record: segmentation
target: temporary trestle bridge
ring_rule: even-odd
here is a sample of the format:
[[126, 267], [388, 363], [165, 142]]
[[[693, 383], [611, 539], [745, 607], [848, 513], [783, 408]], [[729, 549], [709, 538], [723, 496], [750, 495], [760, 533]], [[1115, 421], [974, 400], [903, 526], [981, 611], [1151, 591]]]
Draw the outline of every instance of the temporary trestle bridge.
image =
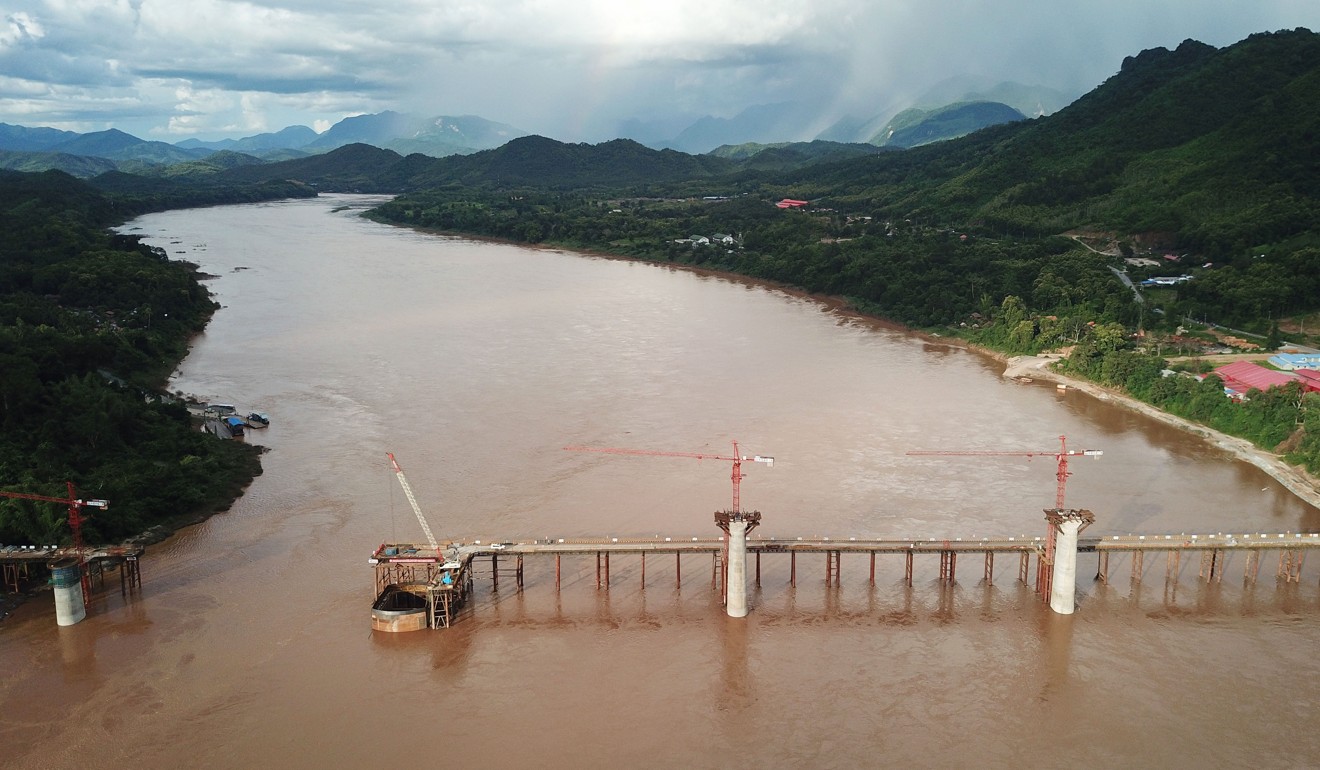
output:
[[[877, 557], [903, 558], [905, 583], [912, 585], [917, 557], [939, 557], [938, 582], [949, 585], [956, 582], [958, 562], [979, 556], [981, 579], [993, 584], [997, 556], [1016, 567], [1016, 578], [1034, 589], [1057, 613], [1073, 612], [1077, 552], [1098, 553], [1096, 580], [1109, 582], [1111, 553], [1129, 554], [1131, 580], [1138, 583], [1163, 553], [1166, 580], [1177, 580], [1184, 559], [1199, 558], [1199, 580], [1221, 582], [1231, 556], [1240, 553], [1244, 581], [1255, 582], [1263, 563], [1277, 564], [1276, 578], [1284, 582], [1299, 582], [1307, 552], [1320, 547], [1320, 534], [1276, 533], [1133, 535], [1079, 537], [1077, 533], [1094, 519], [1090, 511], [1048, 509], [1045, 516], [1056, 531], [1053, 560], [1043, 537], [916, 539], [744, 538], [744, 548], [730, 547], [730, 538], [549, 538], [518, 542], [449, 541], [437, 545], [383, 544], [371, 555], [377, 600], [373, 608], [373, 628], [387, 632], [451, 626], [459, 608], [472, 598], [475, 578], [489, 578], [497, 591], [502, 581], [511, 581], [520, 591], [524, 584], [524, 561], [529, 558], [554, 558], [555, 590], [560, 587], [564, 558], [594, 558], [597, 589], [610, 587], [611, 558], [634, 557], [640, 559], [640, 581], [645, 587], [648, 558], [672, 557], [675, 586], [682, 587], [684, 557], [703, 556], [711, 560], [695, 573], [723, 597], [729, 614], [739, 616], [732, 604], [745, 595], [746, 578], [761, 586], [762, 557], [788, 560], [789, 583], [797, 585], [799, 556], [823, 565], [826, 585], [840, 585], [843, 556], [869, 558], [869, 584], [875, 585]], [[724, 563], [741, 558], [751, 555], [751, 565]]]

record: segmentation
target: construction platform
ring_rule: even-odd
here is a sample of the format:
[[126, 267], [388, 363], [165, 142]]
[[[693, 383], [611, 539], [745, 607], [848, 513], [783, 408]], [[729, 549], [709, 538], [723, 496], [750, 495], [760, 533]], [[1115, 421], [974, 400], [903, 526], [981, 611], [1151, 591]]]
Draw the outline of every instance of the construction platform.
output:
[[[563, 556], [595, 556], [597, 589], [609, 587], [610, 556], [632, 555], [641, 557], [640, 578], [645, 586], [647, 556], [670, 555], [675, 556], [675, 582], [682, 587], [682, 556], [703, 555], [711, 557], [711, 587], [721, 590], [725, 572], [720, 562], [727, 542], [721, 537], [607, 538], [544, 538], [516, 542], [448, 541], [435, 547], [413, 544], [381, 544], [368, 559], [375, 571], [375, 602], [373, 606], [373, 629], [384, 631], [402, 631], [450, 627], [461, 607], [472, 597], [475, 562], [489, 560], [492, 585], [497, 588], [502, 577], [522, 589], [525, 557], [554, 557], [555, 587], [559, 588]], [[959, 557], [982, 555], [982, 579], [993, 583], [996, 556], [1017, 556], [1017, 578], [1048, 599], [1050, 566], [1047, 540], [1043, 537], [890, 539], [768, 538], [747, 539], [747, 552], [754, 557], [754, 581], [760, 585], [762, 555], [788, 557], [790, 583], [796, 585], [798, 556], [824, 556], [826, 584], [839, 585], [843, 554], [869, 556], [871, 585], [875, 582], [877, 556], [904, 556], [906, 584], [911, 585], [917, 555], [940, 556], [939, 582], [954, 584]], [[1185, 554], [1200, 557], [1199, 579], [1221, 582], [1230, 553], [1245, 554], [1244, 580], [1255, 581], [1265, 556], [1278, 557], [1277, 579], [1298, 583], [1307, 552], [1320, 548], [1320, 533], [1216, 533], [1212, 534], [1125, 535], [1078, 538], [1077, 551], [1099, 554], [1097, 581], [1109, 582], [1109, 555], [1116, 553], [1131, 555], [1131, 579], [1140, 582], [1151, 554], [1166, 554], [1166, 580], [1178, 574]]]
[[6, 591], [19, 592], [24, 584], [32, 579], [34, 569], [48, 567], [52, 564], [70, 559], [81, 560], [84, 565], [84, 580], [88, 587], [99, 582], [103, 587], [105, 572], [113, 570], [118, 570], [122, 592], [139, 589], [141, 585], [140, 558], [146, 552], [143, 545], [125, 545], [78, 549], [70, 547], [17, 546], [0, 548], [0, 582]]

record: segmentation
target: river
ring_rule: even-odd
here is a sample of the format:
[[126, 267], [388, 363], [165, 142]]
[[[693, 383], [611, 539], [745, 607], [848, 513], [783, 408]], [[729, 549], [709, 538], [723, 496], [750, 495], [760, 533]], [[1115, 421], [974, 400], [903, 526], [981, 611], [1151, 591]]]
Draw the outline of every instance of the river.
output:
[[1123, 558], [1111, 561], [1111, 585], [1094, 582], [1095, 556], [1080, 556], [1078, 614], [1056, 617], [1016, 580], [1016, 562], [999, 567], [993, 586], [982, 583], [980, 559], [962, 562], [955, 588], [939, 587], [937, 557], [918, 558], [915, 586], [904, 586], [902, 560], [884, 561], [872, 588], [865, 557], [844, 558], [841, 586], [824, 586], [824, 563], [799, 559], [795, 588], [786, 562], [767, 559], [746, 620], [727, 619], [709, 585], [709, 559], [686, 559], [678, 590], [671, 557], [648, 561], [644, 588], [636, 562], [616, 557], [608, 590], [595, 589], [594, 560], [565, 559], [564, 587], [556, 593], [552, 565], [530, 560], [525, 591], [479, 579], [476, 601], [451, 630], [388, 636], [370, 631], [371, 551], [382, 541], [423, 539], [384, 453], [396, 453], [432, 527], [441, 537], [714, 536], [712, 513], [731, 502], [728, 462], [564, 452], [566, 444], [668, 451], [774, 455], [775, 466], [744, 465], [743, 507], [763, 512], [763, 536], [995, 537], [1040, 535], [1056, 489], [1053, 457], [907, 456], [909, 450], [1055, 451], [1060, 436], [1103, 457], [1073, 459], [1066, 502], [1096, 512], [1092, 533], [1320, 531], [1320, 515], [1258, 470], [1190, 435], [1082, 394], [1002, 380], [1002, 366], [979, 355], [848, 315], [812, 299], [741, 280], [588, 255], [431, 235], [376, 224], [356, 216], [373, 197], [323, 198], [151, 214], [124, 227], [216, 276], [207, 283], [223, 306], [170, 381], [170, 389], [271, 414], [272, 425], [248, 438], [267, 447], [263, 473], [232, 509], [148, 549], [140, 598], [108, 592], [79, 626], [57, 628], [49, 596], [28, 602], [0, 626], [0, 763], [9, 768], [176, 768], [430, 766], [555, 767], [1206, 766], [1296, 767], [1320, 763], [1314, 708], [1320, 691], [1320, 564], [1308, 565], [1302, 584], [1276, 585], [1268, 558], [1255, 585], [1242, 583], [1242, 564], [1231, 561], [1223, 583], [1200, 583], [1194, 558], [1167, 584], [1162, 557], [1135, 586]]

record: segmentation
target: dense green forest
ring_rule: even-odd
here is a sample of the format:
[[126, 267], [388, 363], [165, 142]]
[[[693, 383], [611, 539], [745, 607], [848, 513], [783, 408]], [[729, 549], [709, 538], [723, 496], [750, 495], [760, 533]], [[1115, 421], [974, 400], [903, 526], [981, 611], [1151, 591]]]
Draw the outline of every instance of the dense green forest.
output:
[[[1108, 260], [1094, 256], [1067, 238], [983, 237], [911, 223], [891, 223], [861, 216], [780, 210], [759, 197], [741, 196], [726, 200], [600, 200], [579, 195], [535, 193], [489, 193], [459, 188], [403, 196], [374, 210], [384, 220], [422, 227], [479, 234], [526, 242], [603, 250], [623, 255], [720, 269], [792, 285], [814, 292], [847, 297], [857, 308], [918, 327], [972, 324], [987, 320], [1007, 294], [1030, 298], [1034, 306], [1062, 318], [1058, 332], [1075, 335], [1088, 321], [1099, 319], [1136, 323], [1139, 311], [1130, 292], [1107, 270]], [[690, 235], [729, 235], [734, 243], [693, 244]], [[1035, 348], [1052, 342], [1040, 339]]]
[[[171, 198], [166, 189], [133, 199], [113, 198], [61, 172], [30, 174], [0, 171], [0, 479], [4, 490], [63, 498], [66, 480], [74, 482], [82, 496], [109, 500], [110, 508], [93, 516], [83, 531], [90, 542], [116, 541], [172, 518], [226, 507], [260, 469], [258, 448], [237, 442], [221, 441], [194, 428], [184, 405], [159, 396], [157, 389], [184, 354], [189, 337], [202, 330], [216, 307], [191, 267], [139, 243], [135, 237], [111, 234], [106, 228], [147, 208], [187, 205], [200, 199], [192, 194]], [[49, 503], [0, 498], [0, 543], [67, 543], [67, 508]], [[245, 191], [219, 200], [232, 203], [258, 194], [287, 194], [287, 190]]]

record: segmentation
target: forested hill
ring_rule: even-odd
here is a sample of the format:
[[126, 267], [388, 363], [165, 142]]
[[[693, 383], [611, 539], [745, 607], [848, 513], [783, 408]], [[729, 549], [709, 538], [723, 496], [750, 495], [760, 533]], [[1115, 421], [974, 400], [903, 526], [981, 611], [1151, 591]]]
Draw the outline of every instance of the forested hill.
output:
[[1256, 35], [1222, 50], [1189, 40], [1174, 50], [1154, 49], [1126, 59], [1119, 73], [1068, 107], [1049, 117], [989, 129], [962, 139], [896, 154], [779, 175], [772, 182], [797, 189], [803, 197], [826, 197], [842, 205], [868, 208], [887, 216], [914, 217], [1001, 232], [1047, 234], [1085, 226], [1127, 233], [1162, 233], [1171, 246], [1195, 250], [1214, 259], [1244, 253], [1254, 245], [1282, 242], [1317, 231], [1320, 196], [1320, 34], [1298, 30]]
[[[446, 181], [404, 196], [377, 211], [381, 218], [406, 224], [704, 264], [853, 298], [874, 313], [914, 325], [978, 324], [1009, 295], [1022, 300], [1026, 314], [1052, 318], [1012, 344], [1033, 349], [1078, 338], [1083, 325], [1113, 322], [1136, 326], [1191, 314], [1263, 330], [1275, 319], [1315, 309], [1320, 288], [1320, 37], [1307, 29], [1255, 35], [1222, 50], [1188, 40], [1174, 50], [1154, 49], [1129, 58], [1112, 78], [1064, 110], [1048, 117], [991, 127], [965, 137], [923, 147], [778, 170], [732, 165], [729, 172], [672, 182], [657, 174], [631, 176], [619, 165], [616, 189], [564, 188], [566, 174], [542, 182], [533, 169], [562, 166], [567, 146], [538, 138], [470, 158], [437, 160], [419, 175]], [[1141, 306], [1109, 270], [1123, 265], [1053, 236], [1080, 229], [1102, 230], [1131, 251], [1135, 244], [1187, 256], [1170, 269], [1191, 278]], [[572, 162], [597, 166], [618, 148], [572, 146]], [[738, 235], [738, 248], [696, 249], [689, 235]], [[770, 205], [783, 197], [810, 200], [807, 216], [793, 216]], [[479, 164], [497, 158], [502, 175], [481, 174]], [[1138, 279], [1160, 268], [1132, 268]]]
[[230, 180], [301, 180], [325, 190], [408, 192], [460, 185], [487, 190], [591, 191], [659, 195], [759, 194], [807, 198], [853, 213], [919, 221], [1003, 235], [1038, 236], [1085, 228], [1146, 235], [1171, 248], [1190, 250], [1213, 260], [1237, 258], [1262, 245], [1311, 238], [1320, 220], [1320, 35], [1303, 29], [1254, 35], [1223, 50], [1189, 40], [1173, 50], [1153, 49], [1126, 59], [1120, 71], [1089, 94], [1051, 116], [988, 128], [959, 139], [906, 150], [831, 160], [805, 145], [753, 152], [730, 148], [699, 156], [652, 150], [625, 139], [594, 145], [563, 143], [533, 135], [475, 155], [435, 159], [355, 145], [318, 157], [233, 169], [219, 175]]
[[599, 144], [568, 144], [538, 136], [517, 138], [496, 149], [439, 159], [418, 154], [403, 157], [393, 152], [358, 143], [322, 155], [272, 164], [231, 169], [218, 175], [222, 180], [250, 182], [287, 179], [312, 183], [325, 191], [402, 192], [457, 184], [478, 187], [504, 187], [564, 190], [577, 189], [615, 189], [707, 179], [736, 170], [736, 163], [714, 156], [694, 156], [672, 150], [653, 150], [631, 140], [619, 139]]
[[709, 178], [734, 170], [734, 164], [722, 158], [706, 155], [695, 156], [672, 150], [653, 150], [627, 138], [596, 144], [566, 144], [536, 135], [513, 140], [499, 148], [469, 155], [441, 159], [426, 173], [414, 179], [421, 186], [435, 186], [453, 183], [507, 187], [535, 187], [543, 189], [626, 188]]
[[[0, 483], [4, 490], [63, 497], [71, 480], [85, 496], [109, 500], [112, 506], [91, 519], [84, 530], [90, 542], [116, 541], [173, 517], [226, 507], [259, 469], [258, 448], [218, 440], [193, 428], [185, 406], [153, 397], [155, 391], [184, 354], [189, 337], [201, 331], [215, 306], [190, 265], [170, 261], [163, 252], [140, 245], [136, 238], [108, 233], [105, 228], [123, 218], [124, 205], [60, 171], [35, 174], [0, 171]], [[0, 499], [0, 544], [42, 544], [68, 541], [67, 509], [47, 503]]]

